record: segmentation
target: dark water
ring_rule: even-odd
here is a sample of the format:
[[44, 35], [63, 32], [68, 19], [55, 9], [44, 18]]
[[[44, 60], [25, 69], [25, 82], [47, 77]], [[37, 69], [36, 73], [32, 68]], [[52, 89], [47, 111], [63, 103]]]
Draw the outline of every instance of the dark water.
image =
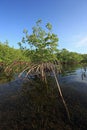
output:
[[[59, 117], [61, 112], [60, 111], [56, 112], [59, 115], [57, 120], [57, 118], [55, 119], [52, 115], [53, 121], [54, 122], [55, 120], [59, 121], [58, 125], [62, 128], [62, 126], [67, 126], [67, 130], [85, 130], [87, 129], [87, 89], [87, 72], [86, 67], [78, 66], [64, 66], [62, 72], [63, 73], [58, 76], [59, 83], [61, 88], [63, 87], [63, 94], [69, 107], [70, 114], [73, 126], [73, 128], [71, 129], [68, 127], [70, 126], [66, 124], [65, 119], [67, 118], [64, 118], [64, 120], [63, 124]], [[32, 122], [32, 117], [31, 119], [30, 113], [34, 112], [34, 110], [27, 113], [30, 109], [31, 110], [30, 103], [32, 101], [30, 101], [27, 106], [27, 101], [29, 100], [23, 100], [22, 102], [23, 97], [17, 99], [18, 96], [22, 87], [21, 87], [24, 81], [22, 80], [24, 79], [18, 79], [16, 75], [15, 78], [9, 82], [4, 76], [5, 75], [1, 75], [0, 86], [0, 130], [5, 130], [5, 127], [7, 128], [6, 130], [10, 130], [14, 128], [15, 129], [24, 130], [20, 128], [22, 127], [23, 128], [24, 126], [25, 125], [26, 127], [26, 122], [28, 122], [27, 127], [24, 128], [25, 129], [27, 130], [28, 125], [32, 125], [28, 123], [30, 122], [28, 121]], [[35, 118], [37, 123], [38, 123], [37, 120], [39, 118]], [[15, 126], [15, 122], [17, 122], [16, 124], [16, 128]], [[55, 105], [53, 105], [53, 108], [54, 108]], [[49, 108], [48, 106], [47, 113]], [[63, 127], [64, 128], [60, 130], [62, 130], [65, 128]], [[55, 109], [51, 110], [53, 111]], [[42, 110], [41, 113], [43, 113]], [[35, 115], [36, 117], [36, 112]], [[17, 94], [17, 98], [16, 96]], [[24, 99], [26, 99], [25, 97]], [[35, 114], [31, 114], [33, 115]], [[47, 115], [49, 115], [48, 113]], [[42, 102], [42, 99], [41, 100]], [[53, 103], [53, 100], [52, 101]], [[57, 102], [58, 104], [58, 101]], [[57, 109], [58, 111], [58, 108]], [[62, 112], [62, 109], [61, 110]], [[39, 121], [40, 123], [40, 120]]]

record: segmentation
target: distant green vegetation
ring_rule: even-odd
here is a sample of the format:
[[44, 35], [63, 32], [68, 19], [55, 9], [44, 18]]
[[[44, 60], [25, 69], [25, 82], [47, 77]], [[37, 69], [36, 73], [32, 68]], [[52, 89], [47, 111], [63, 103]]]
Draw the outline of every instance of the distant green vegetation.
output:
[[80, 63], [83, 59], [83, 57], [85, 61], [84, 55], [74, 52], [70, 52], [66, 49], [65, 48], [61, 50], [59, 50], [59, 52], [57, 54], [57, 60], [58, 58], [60, 62], [64, 64], [71, 64]]
[[[40, 57], [42, 58], [42, 50], [41, 52], [36, 50], [32, 50], [23, 48], [17, 49], [14, 48], [9, 46], [9, 43], [5, 42], [5, 43], [0, 42], [0, 62], [3, 62], [7, 64], [12, 63], [14, 61], [31, 61], [33, 60], [38, 61], [38, 56], [40, 59]], [[61, 63], [66, 64], [68, 63], [69, 64], [77, 63], [84, 62], [82, 63], [87, 62], [87, 54], [80, 54], [75, 52], [71, 52], [64, 48], [65, 49], [59, 50], [58, 49], [54, 55], [53, 55], [55, 59], [60, 61]], [[52, 60], [51, 59], [51, 55], [49, 50], [48, 53], [46, 49], [46, 55], [48, 55], [48, 57], [44, 55], [43, 56], [44, 56], [43, 59], [44, 61], [48, 59]], [[39, 53], [41, 53], [41, 57], [40, 54]]]
[[[0, 42], [0, 62], [2, 62], [8, 64], [13, 62], [14, 61], [28, 61], [30, 62], [32, 60], [38, 61], [38, 57], [40, 57], [42, 58], [42, 50], [41, 52], [39, 51], [36, 52], [36, 50], [24, 49], [25, 48], [16, 49], [12, 47], [10, 47], [8, 43], [4, 43]], [[83, 62], [87, 63], [87, 54], [80, 54], [75, 52], [71, 52], [64, 48], [65, 49], [60, 50], [56, 50], [58, 51], [53, 55], [54, 57], [54, 59], [58, 60], [63, 64], [69, 64], [82, 63], [80, 62], [85, 63]], [[43, 55], [44, 56], [43, 59], [44, 61], [48, 59], [52, 60], [51, 59], [51, 55], [49, 50], [48, 53], [46, 49], [46, 55], [48, 55], [48, 57]], [[39, 53], [41, 53], [41, 56], [40, 55]]]
[[0, 62], [2, 62], [6, 64], [9, 64], [13, 62], [14, 61], [29, 61], [29, 57], [25, 56], [25, 51], [21, 51], [20, 49], [16, 49], [12, 47], [11, 48], [7, 42], [3, 43], [0, 42]]

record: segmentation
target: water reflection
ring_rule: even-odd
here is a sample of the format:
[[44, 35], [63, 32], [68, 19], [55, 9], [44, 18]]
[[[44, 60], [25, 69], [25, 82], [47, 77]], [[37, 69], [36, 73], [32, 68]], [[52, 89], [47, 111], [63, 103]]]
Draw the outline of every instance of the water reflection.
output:
[[62, 74], [60, 76], [60, 82], [64, 84], [67, 83], [75, 82], [79, 82], [82, 83], [80, 82], [84, 83], [83, 82], [87, 84], [87, 65], [83, 65], [79, 64], [81, 65], [64, 65], [62, 68]]
[[74, 65], [76, 64], [72, 65], [73, 64], [69, 65], [66, 64], [62, 66], [62, 71], [61, 75], [63, 76], [76, 75], [76, 70], [82, 66], [78, 65]]
[[87, 68], [86, 70], [86, 66], [85, 65], [82, 69], [81, 67], [81, 73], [82, 71], [81, 77], [83, 81], [85, 77], [86, 79], [87, 74], [86, 73]]

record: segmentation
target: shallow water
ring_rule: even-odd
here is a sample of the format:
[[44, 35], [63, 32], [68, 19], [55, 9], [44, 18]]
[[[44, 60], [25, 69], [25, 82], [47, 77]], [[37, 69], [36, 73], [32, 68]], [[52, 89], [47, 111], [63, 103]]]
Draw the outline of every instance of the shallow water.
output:
[[[65, 66], [63, 67], [64, 71], [63, 69], [62, 75], [61, 73], [58, 77], [60, 85], [62, 85], [66, 87], [72, 87], [72, 88], [77, 90], [83, 93], [87, 94], [87, 67], [83, 68], [85, 67], [77, 66]], [[16, 75], [15, 78], [16, 79], [9, 82], [4, 76], [3, 76], [0, 81], [0, 95], [4, 94], [4, 95], [8, 93], [12, 93], [11, 92], [13, 93], [21, 88], [22, 83], [23, 85], [23, 81], [22, 79], [18, 79]]]
[[67, 70], [69, 69], [65, 70], [64, 74], [59, 75], [59, 82], [62, 87], [62, 85], [68, 88], [69, 87], [70, 87], [75, 90], [78, 91], [83, 94], [87, 95], [87, 67], [83, 68], [85, 67], [81, 67], [79, 66], [75, 68], [70, 69], [72, 70], [70, 71]]
[[84, 68], [79, 68], [75, 69], [71, 71], [68, 72], [68, 71], [63, 72], [65, 73], [65, 75], [61, 74], [60, 77], [60, 78], [62, 81], [60, 82], [78, 82], [87, 83], [87, 71], [84, 71]]

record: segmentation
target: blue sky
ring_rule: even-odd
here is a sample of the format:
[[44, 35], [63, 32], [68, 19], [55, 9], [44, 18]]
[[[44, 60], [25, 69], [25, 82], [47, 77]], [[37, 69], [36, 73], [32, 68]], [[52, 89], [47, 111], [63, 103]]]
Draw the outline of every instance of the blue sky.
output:
[[17, 43], [20, 42], [23, 36], [23, 29], [28, 29], [29, 33], [31, 33], [31, 29], [35, 24], [35, 23], [38, 19], [42, 19], [44, 25], [48, 22], [50, 22], [53, 26], [53, 32], [58, 35], [59, 41], [59, 49], [65, 48], [71, 51], [77, 52], [80, 53], [87, 53], [87, 0], [1, 0], [0, 3], [0, 41], [2, 42], [6, 42], [4, 41], [8, 40], [10, 46], [18, 47]]

